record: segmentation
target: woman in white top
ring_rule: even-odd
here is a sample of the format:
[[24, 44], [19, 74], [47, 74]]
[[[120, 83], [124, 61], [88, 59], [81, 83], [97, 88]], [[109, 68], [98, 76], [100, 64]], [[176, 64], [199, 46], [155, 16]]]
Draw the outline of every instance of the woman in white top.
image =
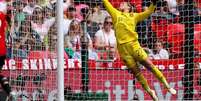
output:
[[[103, 28], [96, 32], [95, 37], [95, 47], [97, 51], [101, 54], [105, 52], [110, 53], [108, 54], [107, 55], [107, 59], [113, 59], [116, 52], [116, 39], [114, 30], [112, 28], [112, 18], [109, 16], [107, 16], [104, 21], [103, 26]], [[105, 59], [105, 56], [100, 55], [101, 60], [102, 59]]]
[[[80, 55], [81, 57], [80, 53], [81, 47], [81, 42], [80, 40], [82, 35], [84, 34], [82, 29], [81, 27], [81, 23], [76, 20], [72, 20], [71, 24], [70, 22], [70, 27], [67, 35], [65, 35], [64, 44], [66, 45], [63, 47], [72, 49], [75, 53], [73, 58], [81, 59], [79, 58], [81, 58]], [[89, 35], [87, 34], [88, 39], [89, 41], [89, 45], [92, 45], [92, 41]]]
[[103, 28], [99, 30], [95, 33], [95, 45], [96, 49], [101, 50], [106, 48], [107, 47], [113, 48], [116, 47], [116, 39], [114, 31], [112, 28], [112, 20], [110, 16], [106, 17], [104, 21]]

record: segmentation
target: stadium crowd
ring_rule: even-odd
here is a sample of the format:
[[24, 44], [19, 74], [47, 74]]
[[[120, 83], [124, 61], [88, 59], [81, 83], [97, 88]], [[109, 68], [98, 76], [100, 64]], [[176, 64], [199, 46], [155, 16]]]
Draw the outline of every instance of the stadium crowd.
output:
[[[13, 52], [13, 57], [17, 57], [26, 58], [30, 51], [56, 51], [56, 43], [57, 39], [55, 18], [56, 16], [56, 0], [0, 0], [1, 9], [6, 8], [2, 5], [7, 5], [6, 10], [8, 15], [9, 27], [7, 30], [6, 40], [8, 49], [8, 57], [11, 57], [11, 52]], [[111, 18], [104, 8], [101, 0], [87, 0], [91, 2], [88, 2], [85, 0], [64, 0], [63, 6], [64, 8], [64, 19], [63, 23], [64, 43], [64, 47], [65, 51], [69, 58], [81, 58], [80, 54], [81, 46], [81, 38], [83, 34], [87, 34], [89, 41], [89, 59], [95, 59], [93, 60], [104, 59], [113, 60], [118, 58], [118, 53], [116, 47], [116, 42], [115, 33], [113, 29], [112, 22]], [[136, 30], [138, 33], [140, 42], [151, 59], [159, 59], [180, 58], [184, 56], [183, 53], [184, 38], [185, 34], [184, 25], [180, 20], [181, 17], [180, 12], [182, 9], [185, 0], [161, 0], [161, 2], [158, 2], [156, 11], [152, 16], [138, 24]], [[141, 12], [147, 9], [150, 4], [150, 0], [132, 0], [129, 4], [132, 8], [132, 12]], [[201, 53], [201, 37], [199, 34], [201, 33], [200, 24], [195, 24], [195, 40], [194, 38], [196, 56], [199, 56]], [[198, 0], [194, 0], [195, 2], [194, 8], [195, 8], [196, 23], [200, 23], [201, 7], [201, 2]], [[112, 4], [116, 7], [123, 4], [127, 2], [118, 2], [115, 0], [110, 0]], [[86, 22], [86, 29], [83, 28]]]

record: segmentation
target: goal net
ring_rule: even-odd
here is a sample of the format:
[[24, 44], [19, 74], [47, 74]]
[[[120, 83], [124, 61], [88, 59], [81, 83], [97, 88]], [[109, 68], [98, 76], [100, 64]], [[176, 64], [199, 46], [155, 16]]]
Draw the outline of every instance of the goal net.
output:
[[[139, 83], [121, 60], [117, 50], [117, 44], [111, 18], [105, 9], [101, 0], [64, 0], [64, 18], [63, 23], [65, 59], [64, 60], [65, 64], [64, 83], [65, 88], [64, 93], [66, 100], [105, 100], [111, 101], [115, 100], [119, 101], [124, 100], [151, 100], [151, 98], [143, 89]], [[157, 5], [155, 12], [148, 18], [141, 22], [132, 30], [138, 31], [139, 42], [149, 57], [153, 62], [163, 73], [170, 85], [177, 90], [177, 95], [171, 95], [158, 80], [154, 77], [152, 73], [140, 65], [141, 71], [147, 80], [151, 88], [156, 91], [159, 100], [174, 100], [191, 99], [196, 100], [201, 99], [201, 80], [200, 76], [201, 58], [201, 40], [200, 9], [200, 2], [196, 0], [192, 3], [179, 1], [161, 0]], [[10, 56], [4, 69], [9, 69], [10, 73], [10, 80], [12, 89], [19, 93], [15, 96], [16, 101], [27, 100], [37, 100], [52, 101], [56, 99], [57, 87], [57, 75], [56, 71], [57, 65], [56, 47], [57, 37], [55, 19], [55, 0], [11, 0], [13, 18], [11, 22], [10, 34], [7, 36], [12, 40], [8, 40]], [[147, 10], [150, 4], [149, 0], [130, 0], [130, 11], [138, 13]], [[112, 5], [118, 9], [124, 0], [109, 0]], [[189, 10], [185, 9], [189, 7]], [[193, 16], [194, 20], [191, 19]]]
[[11, 0], [10, 4], [11, 14], [10, 33], [7, 37], [11, 39], [8, 43], [9, 45], [9, 51], [10, 56], [7, 62], [7, 67], [10, 71], [10, 80], [11, 86], [13, 91], [17, 92], [15, 96], [14, 95], [12, 99], [15, 101], [52, 101], [56, 100], [57, 88], [57, 59], [56, 50], [57, 36], [55, 18], [56, 5], [56, 1], [51, 2], [46, 0]]

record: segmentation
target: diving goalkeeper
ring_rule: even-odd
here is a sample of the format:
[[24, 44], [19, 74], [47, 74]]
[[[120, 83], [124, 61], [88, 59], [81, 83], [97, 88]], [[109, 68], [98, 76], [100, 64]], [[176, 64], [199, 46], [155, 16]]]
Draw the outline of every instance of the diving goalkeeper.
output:
[[108, 11], [112, 18], [115, 31], [115, 35], [117, 40], [117, 47], [121, 58], [127, 67], [129, 68], [140, 83], [146, 92], [151, 96], [153, 100], [157, 101], [158, 99], [158, 97], [156, 95], [154, 90], [150, 89], [149, 85], [148, 85], [147, 81], [142, 74], [139, 67], [138, 63], [142, 64], [144, 66], [150, 71], [154, 74], [159, 81], [164, 84], [165, 88], [172, 94], [176, 94], [176, 90], [170, 87], [166, 79], [163, 75], [158, 69], [152, 62], [148, 57], [144, 50], [141, 47], [138, 41], [138, 35], [136, 31], [135, 32], [135, 28], [138, 22], [142, 21], [151, 15], [154, 11], [156, 7], [156, 4], [157, 0], [152, 0], [152, 2], [148, 9], [141, 13], [136, 13], [130, 12], [131, 7], [128, 2], [120, 5], [120, 9], [118, 10], [113, 7], [108, 0], [103, 0], [104, 5], [107, 11]]

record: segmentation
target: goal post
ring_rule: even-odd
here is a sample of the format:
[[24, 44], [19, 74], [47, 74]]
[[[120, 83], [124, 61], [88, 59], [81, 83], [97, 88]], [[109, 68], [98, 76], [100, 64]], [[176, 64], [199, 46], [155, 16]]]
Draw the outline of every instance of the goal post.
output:
[[57, 53], [58, 57], [57, 62], [58, 63], [57, 66], [57, 84], [58, 82], [57, 89], [58, 89], [57, 96], [58, 101], [64, 101], [64, 38], [63, 27], [62, 25], [64, 16], [63, 11], [63, 0], [57, 0], [57, 6], [56, 4], [57, 9], [56, 13], [57, 15], [56, 19], [57, 23], [56, 21], [57, 25], [57, 39], [58, 37], [57, 46]]

